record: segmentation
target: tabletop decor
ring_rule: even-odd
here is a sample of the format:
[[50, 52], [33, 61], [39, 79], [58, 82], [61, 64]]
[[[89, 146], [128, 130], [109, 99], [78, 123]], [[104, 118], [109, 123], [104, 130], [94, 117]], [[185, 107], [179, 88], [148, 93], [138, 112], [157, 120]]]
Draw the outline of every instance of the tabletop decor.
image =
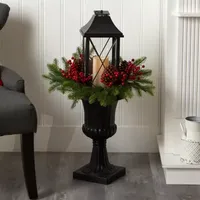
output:
[[[152, 73], [151, 69], [146, 69], [144, 63], [146, 61], [146, 57], [142, 57], [138, 59], [132, 59], [129, 61], [123, 60], [120, 56], [120, 38], [124, 37], [121, 31], [119, 31], [112, 21], [108, 11], [94, 11], [94, 14], [89, 22], [83, 27], [80, 30], [83, 37], [83, 42], [82, 46], [77, 48], [71, 59], [62, 58], [65, 66], [64, 69], [60, 67], [57, 59], [56, 58], [52, 64], [48, 64], [49, 73], [42, 76], [50, 81], [50, 92], [57, 90], [64, 94], [67, 93], [69, 99], [73, 100], [72, 108], [75, 107], [79, 100], [81, 100], [83, 104], [85, 117], [84, 118], [85, 121], [82, 128], [84, 134], [93, 140], [93, 148], [90, 162], [73, 173], [73, 177], [77, 179], [105, 184], [108, 184], [125, 175], [125, 168], [110, 164], [108, 157], [106, 146], [106, 140], [114, 135], [117, 130], [117, 126], [115, 123], [115, 113], [118, 101], [124, 99], [127, 101], [136, 93], [137, 95], [142, 96], [142, 91], [153, 95], [154, 86], [152, 81], [148, 78]], [[94, 42], [93, 38], [98, 39], [102, 38], [106, 41], [104, 46], [100, 52], [98, 52]], [[109, 49], [106, 48], [110, 45]]]

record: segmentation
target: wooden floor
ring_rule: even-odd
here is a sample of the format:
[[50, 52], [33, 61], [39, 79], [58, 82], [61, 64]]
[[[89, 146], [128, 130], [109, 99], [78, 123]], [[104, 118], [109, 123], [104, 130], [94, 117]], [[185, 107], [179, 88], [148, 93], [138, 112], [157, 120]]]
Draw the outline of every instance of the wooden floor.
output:
[[[36, 153], [36, 164], [38, 187], [40, 199], [47, 200], [200, 200], [200, 186], [168, 186], [165, 184], [164, 175], [161, 167], [159, 155], [155, 154], [110, 154], [110, 161], [114, 164], [126, 166], [127, 170], [127, 176], [110, 185], [106, 186], [97, 184], [78, 181], [72, 179], [72, 172], [84, 164], [89, 160], [89, 154], [71, 153]], [[0, 153], [0, 200], [28, 200], [27, 194], [25, 188], [21, 163], [21, 158], [19, 153]]]

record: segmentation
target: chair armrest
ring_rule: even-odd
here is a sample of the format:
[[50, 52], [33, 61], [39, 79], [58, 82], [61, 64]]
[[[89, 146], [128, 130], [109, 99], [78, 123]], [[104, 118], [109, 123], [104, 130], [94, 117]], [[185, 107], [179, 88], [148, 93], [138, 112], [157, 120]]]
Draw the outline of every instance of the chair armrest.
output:
[[24, 93], [24, 81], [17, 73], [12, 70], [2, 66], [0, 66], [0, 71], [1, 79], [3, 82], [4, 87], [9, 88], [7, 89], [13, 90], [15, 91]]

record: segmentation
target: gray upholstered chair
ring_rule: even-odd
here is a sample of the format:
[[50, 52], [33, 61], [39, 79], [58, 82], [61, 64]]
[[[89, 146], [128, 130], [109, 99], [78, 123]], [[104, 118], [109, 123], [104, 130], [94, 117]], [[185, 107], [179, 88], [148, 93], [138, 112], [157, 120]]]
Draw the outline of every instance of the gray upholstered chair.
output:
[[[17, 74], [13, 71], [5, 67], [0, 66], [0, 78], [3, 82], [3, 86], [0, 86], [0, 136], [15, 134], [21, 134], [21, 142], [22, 158], [23, 166], [25, 181], [28, 193], [30, 199], [38, 199], [36, 180], [35, 172], [34, 151], [34, 134], [37, 128], [37, 117], [35, 108], [29, 100], [25, 94], [24, 89], [24, 80]], [[9, 6], [0, 3], [0, 29], [2, 29], [6, 22], [9, 14], [10, 9]]]

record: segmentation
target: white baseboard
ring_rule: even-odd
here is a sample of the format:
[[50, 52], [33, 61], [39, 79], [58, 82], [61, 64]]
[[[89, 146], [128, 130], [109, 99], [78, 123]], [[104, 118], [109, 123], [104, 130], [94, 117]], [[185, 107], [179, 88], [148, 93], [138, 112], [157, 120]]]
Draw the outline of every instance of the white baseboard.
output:
[[[91, 139], [87, 138], [82, 132], [81, 127], [39, 127], [35, 139], [35, 151], [42, 152], [91, 152], [92, 147], [92, 143]], [[156, 139], [157, 131], [151, 130], [147, 127], [143, 128], [139, 127], [119, 127], [117, 132], [112, 138], [108, 139], [108, 151], [111, 152], [158, 152]], [[15, 136], [5, 136], [0, 138], [0, 152], [13, 152], [20, 151], [20, 141], [19, 134]]]

